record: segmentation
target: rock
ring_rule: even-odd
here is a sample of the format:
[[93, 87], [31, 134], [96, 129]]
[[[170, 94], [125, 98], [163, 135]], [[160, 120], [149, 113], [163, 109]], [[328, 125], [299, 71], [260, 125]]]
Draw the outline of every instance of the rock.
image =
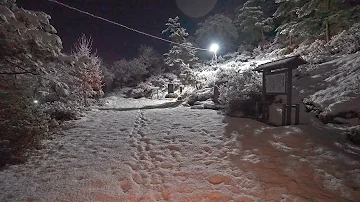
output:
[[224, 109], [226, 108], [226, 106], [219, 104], [215, 103], [212, 101], [208, 100], [208, 101], [203, 102], [204, 109], [211, 109], [215, 110]]
[[347, 138], [352, 142], [355, 144], [360, 146], [360, 125], [350, 128], [349, 132], [348, 130]]
[[204, 109], [204, 106], [202, 105], [195, 105], [190, 107], [192, 108], [190, 109]]
[[236, 117], [241, 118], [245, 117], [244, 113], [240, 111], [236, 111], [226, 114], [231, 117]]
[[130, 96], [135, 99], [137, 99], [141, 98], [145, 96], [145, 93], [143, 89], [139, 88], [138, 89], [134, 89], [131, 91], [131, 95]]
[[218, 174], [219, 175], [214, 175], [208, 178], [207, 180], [212, 184], [230, 183], [231, 182], [231, 178], [228, 176], [226, 176]]
[[334, 118], [334, 122], [342, 124], [348, 124], [353, 126], [358, 125], [360, 125], [360, 120], [359, 118], [355, 118], [347, 119], [339, 117], [335, 117], [337, 118]]
[[9, 152], [1, 151], [0, 149], [0, 168], [6, 165], [7, 163], [11, 158], [11, 154]]
[[197, 101], [204, 101], [212, 98], [213, 96], [213, 88], [204, 88], [206, 89], [202, 89], [194, 92], [188, 99], [187, 103], [191, 105], [195, 105], [193, 104]]
[[181, 104], [185, 107], [189, 107], [191, 106], [187, 103], [186, 103]]
[[166, 95], [165, 94], [165, 98], [176, 98], [179, 96], [175, 93], [170, 93]]

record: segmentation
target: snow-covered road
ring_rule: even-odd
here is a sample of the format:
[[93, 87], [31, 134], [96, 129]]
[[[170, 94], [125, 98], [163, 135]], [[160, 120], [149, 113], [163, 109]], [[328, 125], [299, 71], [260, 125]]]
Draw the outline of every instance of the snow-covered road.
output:
[[[187, 201], [285, 201], [322, 201], [327, 202], [360, 201], [360, 148], [351, 145], [331, 134], [325, 129], [312, 126], [284, 127], [275, 128], [247, 119], [226, 118], [215, 110], [194, 110], [172, 104], [170, 108], [146, 109], [135, 109], [150, 103], [127, 106], [122, 103], [122, 109], [116, 109], [122, 101], [112, 99], [112, 105], [106, 110], [93, 109], [82, 119], [74, 122], [64, 135], [45, 142], [46, 148], [35, 153], [26, 164], [12, 166], [0, 172], [0, 201]], [[162, 104], [158, 101], [150, 104]]]

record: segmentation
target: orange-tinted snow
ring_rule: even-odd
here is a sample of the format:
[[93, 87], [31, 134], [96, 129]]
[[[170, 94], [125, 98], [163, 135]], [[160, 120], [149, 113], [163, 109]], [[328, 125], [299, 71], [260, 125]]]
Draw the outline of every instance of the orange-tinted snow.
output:
[[326, 202], [353, 201], [360, 201], [360, 167], [359, 158], [360, 148], [349, 144], [335, 131], [322, 126], [310, 126], [272, 127], [249, 119], [227, 118], [215, 111], [207, 110], [194, 110], [184, 107], [177, 108], [120, 111], [112, 110], [92, 110], [84, 119], [74, 122], [72, 127], [65, 131], [65, 135], [46, 142], [46, 148], [34, 154], [25, 165], [12, 166], [0, 172], [0, 201], [214, 201], [322, 201]]

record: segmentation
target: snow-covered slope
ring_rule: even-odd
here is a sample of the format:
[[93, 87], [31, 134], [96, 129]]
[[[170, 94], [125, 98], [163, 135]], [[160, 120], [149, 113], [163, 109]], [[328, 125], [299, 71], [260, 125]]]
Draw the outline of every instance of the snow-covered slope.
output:
[[[322, 115], [335, 117], [341, 113], [343, 117], [345, 113], [353, 112], [359, 116], [360, 114], [360, 52], [342, 55], [340, 54], [328, 56], [328, 62], [317, 64], [310, 63], [301, 67], [294, 72], [293, 85], [294, 89], [293, 96], [293, 103], [302, 103], [304, 99], [313, 103], [319, 107], [323, 111]], [[250, 58], [244, 59], [243, 55], [234, 54], [232, 58], [217, 65], [217, 67], [208, 67], [199, 73], [199, 78], [207, 78], [205, 80], [210, 84], [216, 80], [216, 76], [222, 71], [225, 74], [230, 74], [243, 71], [250, 68], [253, 68], [264, 63], [278, 59], [271, 54], [265, 54], [255, 58]], [[352, 121], [353, 124], [360, 124], [360, 117], [350, 117], [357, 119]], [[281, 105], [278, 109], [281, 110]]]
[[[28, 163], [8, 167], [0, 172], [0, 201], [215, 201], [256, 201], [260, 202], [299, 201], [355, 202], [360, 200], [360, 148], [348, 144], [336, 136], [337, 131], [315, 126], [283, 127], [276, 128], [248, 119], [226, 118], [212, 110], [194, 110], [184, 107], [179, 107], [163, 109], [131, 110], [131, 108], [155, 106], [159, 104], [140, 99], [135, 107], [119, 98], [112, 97], [108, 107], [113, 109], [105, 110], [92, 109], [83, 119], [73, 122], [63, 135], [45, 142], [46, 149], [35, 152]], [[115, 110], [127, 107], [127, 111]]]
[[360, 114], [360, 52], [357, 53], [343, 56], [337, 59], [319, 65], [313, 66], [310, 65], [307, 70], [308, 75], [302, 78], [298, 82], [294, 82], [294, 86], [299, 89], [301, 88], [301, 92], [308, 96], [310, 100], [319, 105], [324, 109], [326, 114], [335, 115], [344, 112], [354, 111]]

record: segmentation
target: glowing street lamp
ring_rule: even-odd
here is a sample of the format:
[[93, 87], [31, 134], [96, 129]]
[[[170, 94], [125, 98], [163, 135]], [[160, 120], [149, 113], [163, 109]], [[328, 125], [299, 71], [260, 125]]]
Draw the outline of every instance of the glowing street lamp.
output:
[[37, 100], [33, 100], [34, 104], [38, 104], [40, 102]]
[[212, 44], [210, 47], [210, 51], [215, 53], [216, 55], [216, 51], [217, 52], [219, 48], [218, 44]]

